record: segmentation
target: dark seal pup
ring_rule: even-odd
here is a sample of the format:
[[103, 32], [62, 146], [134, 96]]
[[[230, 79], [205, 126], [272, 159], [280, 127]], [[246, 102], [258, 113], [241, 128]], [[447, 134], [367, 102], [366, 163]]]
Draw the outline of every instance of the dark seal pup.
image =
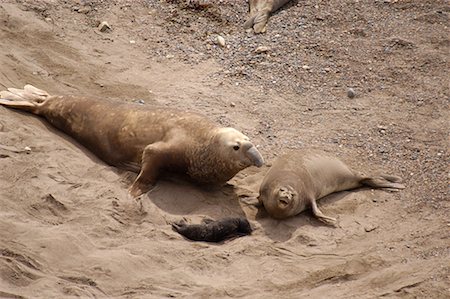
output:
[[195, 224], [189, 225], [183, 222], [175, 223], [172, 224], [172, 228], [177, 232], [188, 239], [195, 241], [220, 242], [233, 237], [237, 237], [251, 234], [252, 229], [247, 219], [242, 217], [229, 217], [218, 220], [204, 220], [202, 224]]
[[260, 188], [259, 202], [263, 204], [269, 215], [274, 218], [281, 219], [296, 215], [308, 208], [312, 208], [313, 214], [320, 220], [326, 223], [332, 224], [336, 224], [336, 219], [324, 215], [319, 209], [316, 202], [319, 199], [331, 193], [366, 186], [374, 188], [385, 188], [391, 191], [397, 191], [406, 187], [401, 184], [401, 178], [389, 175], [369, 176], [361, 175], [352, 170], [340, 160], [322, 151], [316, 150], [298, 150], [286, 154], [276, 159], [264, 178]]
[[264, 162], [260, 153], [244, 134], [232, 128], [219, 127], [202, 115], [166, 108], [154, 108], [132, 103], [127, 103], [96, 98], [76, 96], [51, 96], [46, 92], [27, 84], [23, 90], [11, 88], [0, 93], [0, 105], [26, 111], [42, 116], [51, 124], [74, 138], [108, 164], [139, 173], [129, 190], [132, 196], [136, 197], [148, 191], [155, 182], [162, 171], [171, 171], [187, 174], [193, 181], [206, 184], [223, 184], [244, 168], [254, 165], [260, 167]]
[[266, 30], [268, 21], [270, 14], [274, 12], [279, 9], [286, 4], [292, 0], [249, 0], [249, 10], [250, 16], [248, 20], [244, 23], [244, 29], [248, 29], [253, 28], [254, 33], [264, 33]]

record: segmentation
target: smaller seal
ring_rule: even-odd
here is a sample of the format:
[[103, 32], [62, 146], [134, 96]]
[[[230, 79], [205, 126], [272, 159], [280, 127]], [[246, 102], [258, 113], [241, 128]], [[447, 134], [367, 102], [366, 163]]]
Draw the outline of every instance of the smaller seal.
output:
[[230, 238], [243, 236], [251, 234], [252, 229], [247, 219], [243, 217], [228, 217], [216, 221], [209, 219], [204, 219], [202, 224], [193, 224], [191, 225], [187, 224], [183, 221], [176, 223], [172, 223], [172, 229], [188, 239], [195, 241], [220, 242]]
[[250, 16], [248, 20], [244, 23], [244, 29], [248, 29], [253, 28], [255, 33], [264, 33], [266, 30], [268, 19], [271, 13], [272, 13], [279, 9], [286, 4], [292, 0], [249, 0], [249, 10]]
[[368, 186], [374, 188], [384, 188], [390, 191], [398, 191], [406, 187], [401, 183], [402, 179], [396, 176], [387, 175], [383, 174], [375, 176], [366, 176], [355, 172], [339, 159], [319, 150], [300, 150], [290, 152], [276, 159], [264, 178], [260, 188], [258, 200], [265, 208], [271, 217], [278, 219], [284, 219], [298, 214], [308, 208], [312, 208], [313, 214], [320, 220], [328, 224], [336, 225], [336, 219], [325, 215], [320, 211], [317, 205], [317, 200], [335, 192], [353, 189], [364, 186]]

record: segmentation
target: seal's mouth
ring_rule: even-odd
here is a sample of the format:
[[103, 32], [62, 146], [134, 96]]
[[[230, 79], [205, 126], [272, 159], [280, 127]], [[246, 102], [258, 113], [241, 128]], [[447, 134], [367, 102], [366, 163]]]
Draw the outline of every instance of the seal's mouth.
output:
[[260, 167], [264, 165], [264, 160], [262, 156], [255, 146], [252, 146], [247, 150], [246, 155], [250, 160], [254, 166]]
[[286, 208], [289, 204], [290, 202], [291, 201], [286, 198], [280, 198], [279, 197], [278, 202], [280, 208]]

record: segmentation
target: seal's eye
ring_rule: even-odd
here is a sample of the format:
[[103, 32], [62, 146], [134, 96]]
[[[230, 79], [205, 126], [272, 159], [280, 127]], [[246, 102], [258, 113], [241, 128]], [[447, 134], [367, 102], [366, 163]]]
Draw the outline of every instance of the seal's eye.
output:
[[237, 151], [241, 148], [237, 145], [236, 145], [232, 147], [234, 148], [233, 149], [236, 151]]

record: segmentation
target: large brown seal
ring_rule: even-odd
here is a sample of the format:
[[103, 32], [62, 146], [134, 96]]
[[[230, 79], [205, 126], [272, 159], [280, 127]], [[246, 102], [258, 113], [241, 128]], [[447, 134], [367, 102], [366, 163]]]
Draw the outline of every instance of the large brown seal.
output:
[[253, 28], [255, 33], [263, 33], [266, 31], [268, 19], [270, 14], [274, 12], [292, 0], [249, 0], [249, 12], [250, 16], [244, 25], [244, 28], [247, 29]]
[[46, 92], [27, 84], [23, 90], [11, 88], [0, 93], [0, 105], [27, 111], [42, 116], [51, 124], [74, 138], [108, 164], [139, 173], [129, 190], [132, 196], [136, 197], [148, 191], [155, 182], [162, 171], [168, 171], [185, 173], [196, 182], [208, 184], [223, 184], [244, 168], [254, 165], [260, 167], [264, 163], [261, 154], [245, 135], [235, 129], [220, 127], [201, 115], [167, 108], [153, 108], [142, 105], [89, 97], [71, 96], [51, 96]]
[[357, 173], [351, 169], [342, 161], [322, 151], [316, 150], [298, 150], [287, 153], [276, 159], [264, 178], [260, 188], [259, 200], [264, 206], [267, 211], [273, 218], [282, 219], [296, 215], [308, 208], [312, 208], [313, 213], [318, 219], [330, 224], [336, 224], [336, 219], [324, 215], [319, 209], [316, 201], [321, 198], [331, 193], [366, 186], [374, 188], [386, 188], [392, 191], [397, 191], [406, 187], [401, 184], [401, 178], [394, 176], [387, 175], [371, 176], [365, 176]]

